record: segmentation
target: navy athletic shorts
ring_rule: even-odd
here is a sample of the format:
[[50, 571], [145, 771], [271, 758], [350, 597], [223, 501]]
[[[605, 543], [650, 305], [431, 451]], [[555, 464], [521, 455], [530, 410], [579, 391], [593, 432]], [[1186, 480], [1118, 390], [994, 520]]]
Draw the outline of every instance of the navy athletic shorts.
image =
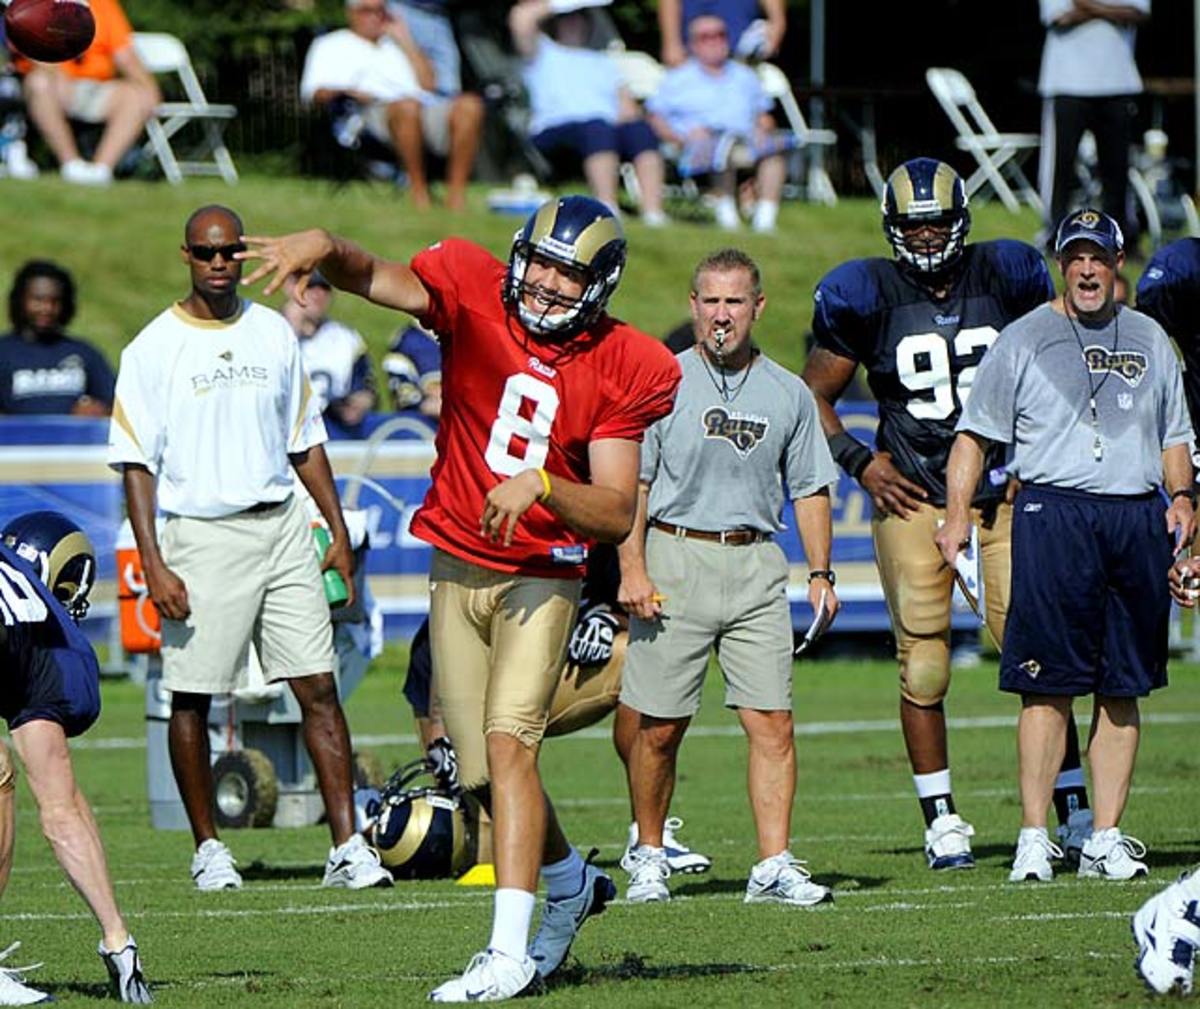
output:
[[645, 151], [658, 149], [659, 142], [651, 127], [643, 119], [615, 124], [596, 119], [564, 123], [544, 130], [530, 138], [538, 150], [549, 156], [562, 149], [574, 152], [581, 158], [604, 152], [614, 152], [623, 160], [632, 161]]
[[1167, 574], [1173, 558], [1173, 545], [1165, 530], [1165, 501], [1157, 491], [1137, 496], [1102, 495], [1042, 485], [1025, 485], [1015, 501], [1012, 534], [1012, 589], [1001, 657], [1000, 688], [1014, 693], [1080, 696], [1142, 697], [1167, 683], [1166, 669], [1170, 599]]
[[412, 708], [414, 717], [424, 718], [429, 716], [431, 704], [432, 658], [428, 619], [426, 619], [415, 634], [410, 647], [410, 658], [403, 693]]
[[96, 721], [100, 713], [99, 668], [94, 652], [68, 647], [37, 647], [26, 652], [26, 668], [21, 671], [23, 675], [13, 677], [0, 688], [0, 712], [11, 730], [33, 720], [47, 720], [60, 724], [68, 737], [79, 736]]

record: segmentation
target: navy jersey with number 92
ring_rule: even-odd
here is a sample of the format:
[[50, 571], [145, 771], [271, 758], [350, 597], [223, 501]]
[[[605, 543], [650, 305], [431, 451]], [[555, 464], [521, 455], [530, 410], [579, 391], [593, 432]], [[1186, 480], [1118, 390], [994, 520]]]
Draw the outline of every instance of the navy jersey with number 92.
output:
[[[820, 281], [815, 293], [813, 328], [816, 346], [863, 364], [880, 410], [875, 449], [888, 452], [899, 471], [929, 492], [931, 504], [945, 504], [945, 472], [956, 423], [982, 357], [1006, 325], [1054, 297], [1054, 285], [1041, 254], [1031, 246], [1011, 239], [967, 245], [945, 298], [935, 301], [909, 270], [893, 260], [881, 258], [854, 260], [835, 268]], [[1004, 465], [1004, 446], [993, 446], [985, 462], [984, 477], [974, 499], [977, 504], [1003, 495], [1005, 481], [989, 479], [989, 472]]]

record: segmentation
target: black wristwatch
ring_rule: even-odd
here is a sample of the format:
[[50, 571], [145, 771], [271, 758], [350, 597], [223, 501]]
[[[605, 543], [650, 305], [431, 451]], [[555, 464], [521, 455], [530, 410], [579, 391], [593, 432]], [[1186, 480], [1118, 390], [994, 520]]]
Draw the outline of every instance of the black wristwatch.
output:
[[1173, 492], [1170, 496], [1172, 502], [1176, 499], [1182, 497], [1186, 497], [1195, 509], [1197, 502], [1197, 494], [1194, 488], [1183, 488]]
[[836, 573], [832, 570], [816, 570], [809, 572], [807, 579], [809, 583], [816, 579], [821, 578], [827, 581], [832, 586], [836, 586]]

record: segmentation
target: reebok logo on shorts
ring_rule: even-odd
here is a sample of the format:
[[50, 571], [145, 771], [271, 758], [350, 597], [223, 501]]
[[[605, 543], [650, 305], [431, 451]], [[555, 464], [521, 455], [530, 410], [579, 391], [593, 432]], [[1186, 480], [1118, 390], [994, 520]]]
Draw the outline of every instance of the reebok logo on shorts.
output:
[[1038, 503], [1026, 503], [1022, 509], [1024, 513], [1036, 513], [1041, 511], [1043, 506], [1039, 501]]

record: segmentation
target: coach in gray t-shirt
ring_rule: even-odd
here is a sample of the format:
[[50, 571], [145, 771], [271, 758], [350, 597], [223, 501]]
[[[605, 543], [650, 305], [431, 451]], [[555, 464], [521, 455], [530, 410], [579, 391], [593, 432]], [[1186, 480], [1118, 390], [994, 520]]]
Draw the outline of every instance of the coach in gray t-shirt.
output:
[[786, 497], [791, 503], [809, 566], [809, 599], [833, 616], [839, 607], [829, 566], [832, 534], [829, 488], [838, 479], [812, 394], [802, 380], [763, 355], [751, 343], [750, 334], [765, 305], [757, 265], [742, 252], [728, 248], [704, 258], [694, 271], [690, 301], [697, 345], [679, 355], [682, 377], [673, 412], [649, 429], [643, 449], [638, 517], [631, 535], [619, 549], [622, 579], [619, 600], [632, 616], [620, 701], [642, 714], [629, 768], [639, 841], [625, 862], [632, 875], [627, 897], [632, 903], [669, 899], [663, 825], [674, 784], [676, 754], [689, 721], [698, 709], [709, 656], [714, 647], [726, 682], [726, 705], [736, 710], [750, 743], [749, 782], [760, 856], [747, 885], [746, 900], [811, 906], [831, 896], [787, 850], [796, 775], [791, 705], [792, 631], [787, 592], [790, 565], [772, 535], [782, 528], [780, 516]]
[[1138, 739], [1138, 698], [1165, 684], [1169, 598], [1167, 575], [1176, 543], [1189, 543], [1195, 526], [1190, 447], [1192, 436], [1177, 359], [1162, 329], [1148, 317], [1114, 303], [1115, 276], [1124, 260], [1122, 234], [1115, 220], [1091, 208], [1068, 214], [1057, 230], [1055, 246], [1066, 289], [1061, 299], [1032, 311], [1003, 330], [980, 367], [961, 416], [948, 467], [946, 522], [935, 539], [951, 565], [968, 533], [968, 509], [988, 442], [1012, 445], [1011, 471], [1022, 481], [1013, 512], [1011, 602], [1002, 650], [1000, 687], [1022, 696], [1018, 743], [1023, 819], [1010, 881], [1051, 879], [1051, 858], [1061, 853], [1046, 835], [1046, 817], [1074, 696], [1096, 695], [1089, 756], [1094, 788], [1094, 832], [1081, 851], [1079, 875], [1121, 880], [1145, 874], [1144, 847], [1117, 827], [1128, 795]]

